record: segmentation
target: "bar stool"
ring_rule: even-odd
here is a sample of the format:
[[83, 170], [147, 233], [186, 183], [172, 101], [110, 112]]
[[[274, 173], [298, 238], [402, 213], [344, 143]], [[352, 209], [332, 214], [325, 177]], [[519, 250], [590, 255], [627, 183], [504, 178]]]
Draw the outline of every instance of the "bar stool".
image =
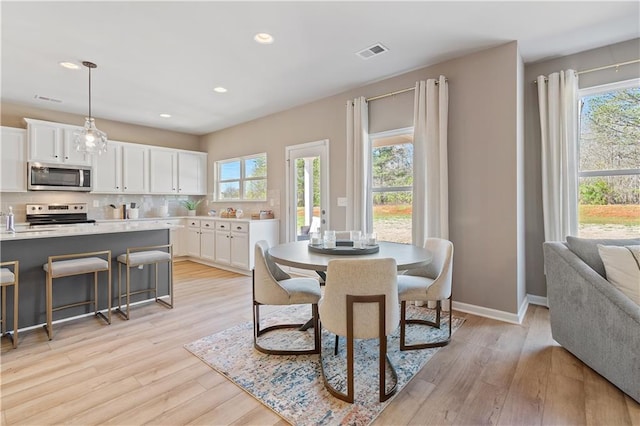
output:
[[[1, 294], [2, 302], [2, 311], [0, 320], [2, 324], [2, 328], [1, 331], [3, 336], [6, 335], [12, 340], [13, 348], [17, 348], [18, 340], [18, 317], [19, 295], [19, 261], [9, 261], [0, 263], [0, 266], [13, 266], [13, 272], [8, 268], [0, 268], [0, 283], [2, 290]], [[7, 322], [6, 313], [6, 304], [7, 296], [6, 291], [9, 286], [14, 286], [14, 295], [13, 300], [14, 304], [13, 309], [13, 324], [14, 330], [12, 335], [6, 332], [6, 326]]]
[[[46, 273], [46, 305], [47, 322], [44, 327], [47, 332], [49, 340], [52, 340], [53, 335], [52, 322], [53, 312], [71, 307], [94, 304], [95, 315], [105, 320], [107, 324], [111, 324], [111, 250], [93, 252], [48, 256], [48, 262], [42, 266]], [[77, 275], [87, 274], [94, 273], [94, 299], [92, 300], [64, 305], [53, 308], [53, 279], [58, 278]], [[107, 316], [98, 310], [98, 272], [108, 271], [107, 287], [108, 291]]]
[[[156, 302], [161, 304], [168, 308], [173, 308], [173, 253], [172, 244], [141, 247], [128, 248], [126, 253], [121, 254], [117, 257], [118, 265], [118, 308], [115, 310], [127, 320], [130, 318], [130, 299], [131, 295], [146, 293], [154, 293]], [[151, 288], [146, 288], [141, 290], [131, 291], [130, 282], [130, 272], [131, 268], [140, 267], [149, 264], [155, 264], [155, 285]], [[158, 297], [158, 264], [164, 262], [168, 262], [169, 271], [168, 296], [170, 301], [168, 302]], [[126, 268], [126, 291], [123, 295], [121, 288], [121, 268], [123, 264]], [[122, 297], [126, 297], [126, 313], [122, 309]]]

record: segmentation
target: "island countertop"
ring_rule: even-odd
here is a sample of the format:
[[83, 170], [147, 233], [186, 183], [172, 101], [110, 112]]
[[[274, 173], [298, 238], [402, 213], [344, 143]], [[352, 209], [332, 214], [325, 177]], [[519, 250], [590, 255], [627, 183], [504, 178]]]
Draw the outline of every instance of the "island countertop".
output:
[[30, 228], [17, 226], [15, 233], [2, 230], [0, 234], [0, 241], [9, 241], [48, 238], [53, 238], [85, 235], [104, 234], [169, 229], [173, 229], [181, 227], [180, 225], [170, 224], [162, 220], [155, 221], [126, 221], [77, 225], [75, 226]]

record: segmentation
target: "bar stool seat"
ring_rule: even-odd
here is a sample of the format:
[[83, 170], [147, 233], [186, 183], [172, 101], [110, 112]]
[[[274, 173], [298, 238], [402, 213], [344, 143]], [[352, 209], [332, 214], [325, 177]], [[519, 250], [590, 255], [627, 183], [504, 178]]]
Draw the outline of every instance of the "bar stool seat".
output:
[[[53, 312], [55, 311], [82, 305], [94, 305], [94, 312], [96, 316], [101, 318], [111, 325], [111, 250], [104, 251], [49, 256], [47, 263], [43, 265], [43, 269], [46, 273], [46, 298], [47, 322], [44, 327], [47, 332], [50, 341], [53, 337], [53, 331], [52, 327], [53, 317]], [[85, 274], [94, 273], [94, 293], [93, 300], [90, 300], [53, 307], [53, 279], [58, 278]], [[107, 313], [106, 317], [99, 309], [98, 298], [98, 272], [108, 272], [107, 285], [108, 298], [107, 305]]]
[[[118, 306], [116, 310], [127, 321], [130, 317], [130, 299], [132, 295], [144, 293], [154, 293], [156, 302], [161, 304], [168, 308], [173, 308], [173, 253], [172, 244], [141, 247], [128, 248], [126, 253], [121, 254], [117, 257], [118, 265]], [[130, 272], [131, 268], [141, 267], [148, 264], [155, 264], [155, 283], [154, 287], [131, 291], [131, 281]], [[169, 302], [158, 297], [158, 264], [168, 262], [169, 271], [168, 294]], [[124, 264], [126, 271], [125, 293], [122, 293], [121, 277], [122, 275], [121, 269]], [[126, 298], [126, 312], [122, 308], [122, 297]]]
[[[13, 266], [13, 271], [9, 268], [0, 268], [0, 285], [2, 289], [1, 295], [2, 301], [2, 309], [0, 321], [2, 325], [2, 336], [7, 335], [12, 341], [13, 348], [17, 348], [18, 342], [18, 317], [19, 295], [19, 261], [10, 261], [0, 263], [0, 266]], [[13, 310], [13, 334], [7, 333], [6, 329], [7, 325], [6, 310], [7, 293], [6, 292], [7, 288], [12, 286], [14, 287]]]

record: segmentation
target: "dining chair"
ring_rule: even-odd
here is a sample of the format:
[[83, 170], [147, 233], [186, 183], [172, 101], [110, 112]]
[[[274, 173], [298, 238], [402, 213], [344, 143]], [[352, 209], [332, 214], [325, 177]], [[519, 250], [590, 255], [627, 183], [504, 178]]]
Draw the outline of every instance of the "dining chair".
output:
[[[320, 350], [320, 329], [318, 321], [318, 302], [321, 296], [320, 283], [314, 278], [293, 278], [282, 270], [276, 263], [272, 261], [268, 252], [269, 247], [266, 241], [262, 240], [255, 243], [255, 265], [253, 271], [253, 308], [254, 330], [254, 347], [259, 351], [267, 354], [278, 355], [319, 354]], [[260, 305], [296, 305], [299, 304], [312, 304], [312, 326], [314, 330], [314, 349], [273, 349], [262, 347], [258, 342], [258, 337], [268, 332], [275, 330], [291, 328], [301, 329], [305, 324], [301, 323], [291, 324], [278, 324], [269, 326], [263, 329], [260, 328]]]
[[[401, 351], [446, 346], [451, 341], [452, 308], [451, 303], [452, 285], [453, 244], [446, 239], [434, 238], [427, 238], [424, 247], [433, 253], [433, 261], [424, 267], [408, 270], [398, 276], [398, 292], [401, 305], [400, 312], [400, 347]], [[406, 331], [408, 323], [432, 327], [440, 329], [441, 325], [442, 300], [449, 300], [449, 326], [448, 336], [445, 340], [429, 341], [413, 344], [406, 344]], [[411, 319], [407, 318], [406, 306], [408, 301], [436, 301], [435, 321], [424, 320], [415, 318]]]
[[[347, 402], [354, 403], [354, 339], [379, 339], [379, 385], [380, 403], [388, 399], [397, 391], [397, 373], [387, 354], [387, 337], [398, 327], [399, 317], [397, 282], [397, 268], [395, 259], [391, 258], [382, 259], [337, 259], [329, 261], [324, 295], [319, 303], [320, 325], [338, 336], [346, 336], [347, 346], [346, 362], [347, 366], [346, 393], [339, 391], [329, 383], [325, 375], [324, 365], [321, 352], [321, 370], [325, 386], [332, 395]], [[393, 387], [387, 392], [385, 372], [387, 363], [390, 368], [394, 383]]]

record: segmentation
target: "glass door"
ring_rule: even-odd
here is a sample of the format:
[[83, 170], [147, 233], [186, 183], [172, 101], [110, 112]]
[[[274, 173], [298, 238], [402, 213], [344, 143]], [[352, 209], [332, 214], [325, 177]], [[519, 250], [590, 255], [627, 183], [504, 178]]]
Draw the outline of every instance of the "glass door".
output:
[[328, 140], [324, 140], [286, 147], [288, 169], [287, 190], [287, 241], [297, 241], [308, 240], [311, 232], [321, 232], [329, 225], [328, 169]]

